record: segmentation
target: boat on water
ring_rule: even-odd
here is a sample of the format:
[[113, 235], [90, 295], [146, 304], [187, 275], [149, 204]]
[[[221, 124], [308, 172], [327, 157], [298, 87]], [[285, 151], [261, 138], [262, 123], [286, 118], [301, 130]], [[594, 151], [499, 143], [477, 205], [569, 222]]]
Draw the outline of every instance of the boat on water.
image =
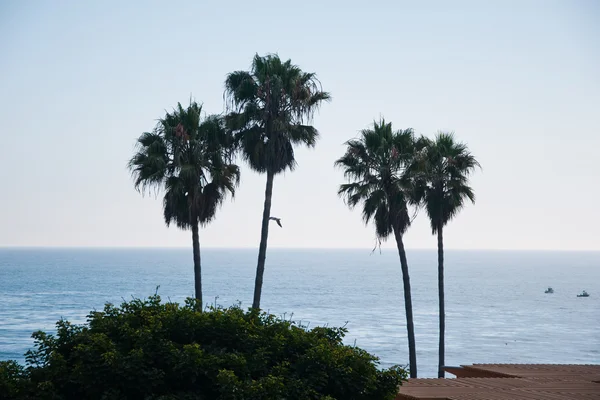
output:
[[544, 293], [549, 294], [555, 293], [554, 292], [554, 291], [552, 287], [548, 287], [547, 291], [546, 289]]
[[589, 297], [589, 294], [584, 290], [583, 289], [582, 293], [577, 295], [577, 297]]

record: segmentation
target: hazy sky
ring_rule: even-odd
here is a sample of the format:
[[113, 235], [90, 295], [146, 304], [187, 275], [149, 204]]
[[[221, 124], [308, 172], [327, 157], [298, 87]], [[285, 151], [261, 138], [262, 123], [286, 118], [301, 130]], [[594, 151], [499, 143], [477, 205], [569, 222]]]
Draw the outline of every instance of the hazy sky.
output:
[[[315, 1], [4, 1], [0, 2], [0, 246], [190, 246], [191, 233], [164, 226], [160, 198], [143, 197], [134, 190], [126, 165], [137, 137], [179, 101], [186, 103], [192, 94], [211, 113], [223, 112], [223, 80], [229, 71], [249, 68], [253, 54], [275, 52], [317, 75], [334, 100], [323, 107], [314, 122], [322, 136], [315, 150], [297, 150], [298, 169], [275, 178], [272, 215], [282, 217], [283, 230], [272, 224], [269, 240], [270, 247], [369, 247], [374, 245], [374, 229], [363, 225], [359, 211], [350, 212], [335, 193], [343, 175], [332, 164], [344, 151], [343, 143], [382, 115], [398, 128], [413, 127], [417, 133], [433, 134], [438, 130], [451, 130], [472, 149], [484, 168], [471, 180], [477, 195], [477, 205], [466, 208], [446, 230], [446, 248], [600, 250], [600, 157], [600, 2], [596, 1]], [[214, 223], [200, 232], [202, 247], [258, 247], [265, 179], [243, 166], [241, 185], [233, 202], [226, 201]], [[435, 248], [424, 212], [420, 214], [405, 239], [406, 248]]]

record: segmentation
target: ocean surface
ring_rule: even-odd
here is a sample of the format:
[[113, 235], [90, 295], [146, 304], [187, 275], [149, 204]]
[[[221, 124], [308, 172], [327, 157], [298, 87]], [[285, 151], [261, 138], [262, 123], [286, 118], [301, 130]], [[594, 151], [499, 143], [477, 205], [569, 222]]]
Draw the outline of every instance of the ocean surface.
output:
[[[446, 303], [447, 317], [446, 364], [497, 363], [600, 363], [600, 253], [465, 251], [446, 251]], [[193, 294], [192, 251], [185, 249], [0, 249], [0, 360], [15, 359], [24, 362], [23, 353], [32, 346], [31, 333], [36, 330], [52, 331], [56, 321], [62, 317], [77, 323], [83, 323], [89, 311], [102, 308], [105, 302], [119, 303], [132, 297], [148, 297], [160, 285], [158, 293], [165, 299], [180, 302]], [[269, 312], [299, 321], [312, 327], [320, 325], [341, 326], [347, 322], [347, 343], [357, 345], [380, 357], [382, 366], [407, 365], [408, 357], [401, 274], [397, 253], [393, 248], [372, 253], [368, 250], [291, 250], [273, 249], [268, 251], [262, 305]], [[408, 251], [413, 300], [419, 377], [435, 377], [438, 343], [436, 251]], [[253, 250], [202, 249], [204, 301], [226, 306], [241, 301], [244, 308], [251, 305], [257, 252]], [[589, 298], [576, 298], [583, 289], [589, 291]], [[554, 288], [555, 294], [543, 294], [548, 285]]]

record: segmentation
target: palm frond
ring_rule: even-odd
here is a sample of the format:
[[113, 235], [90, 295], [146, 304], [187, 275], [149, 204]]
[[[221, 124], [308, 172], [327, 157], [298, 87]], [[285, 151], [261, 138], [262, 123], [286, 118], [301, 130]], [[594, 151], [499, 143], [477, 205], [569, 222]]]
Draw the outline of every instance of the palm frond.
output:
[[249, 102], [256, 98], [258, 87], [254, 79], [251, 74], [245, 71], [236, 71], [227, 75], [225, 83], [225, 88], [224, 99], [229, 99], [228, 108], [240, 110]]
[[419, 139], [417, 143], [418, 154], [412, 167], [412, 172], [416, 178], [417, 186], [416, 196], [424, 203], [430, 222], [432, 232], [436, 233], [440, 226], [444, 226], [457, 215], [464, 206], [466, 201], [475, 202], [475, 195], [473, 190], [469, 185], [469, 177], [480, 164], [470, 152], [466, 144], [457, 142], [453, 133], [439, 132], [433, 140], [425, 138]]
[[165, 180], [165, 193], [163, 199], [163, 214], [166, 225], [170, 226], [171, 223], [175, 223], [176, 226], [182, 229], [187, 229], [191, 227], [191, 218], [188, 198], [185, 186], [181, 179], [176, 176], [171, 176]]
[[244, 158], [253, 170], [260, 172], [280, 173], [288, 169], [292, 170], [296, 164], [293, 147], [300, 144], [310, 147], [314, 146], [318, 137], [318, 131], [308, 124], [321, 103], [330, 99], [330, 95], [322, 91], [321, 86], [314, 73], [306, 73], [288, 60], [283, 62], [276, 53], [263, 56], [256, 54], [253, 59], [250, 71], [235, 71], [226, 77], [224, 95], [229, 113], [226, 119], [227, 127], [234, 132]]
[[346, 152], [333, 164], [343, 169], [344, 175], [348, 182], [340, 185], [338, 193], [351, 209], [362, 202], [362, 217], [365, 223], [374, 222], [376, 234], [379, 239], [384, 239], [395, 230], [400, 234], [404, 233], [412, 222], [408, 210], [414, 189], [408, 173], [414, 154], [414, 135], [412, 129], [393, 131], [392, 124], [383, 120], [373, 122], [372, 126], [361, 131], [359, 137], [346, 142]]
[[136, 190], [143, 192], [161, 185], [167, 173], [168, 161], [168, 153], [167, 144], [158, 132], [144, 132], [137, 140], [137, 150], [133, 157], [128, 161], [128, 167], [131, 172]]
[[163, 206], [163, 216], [167, 225], [174, 224], [180, 228], [187, 229], [196, 221], [204, 224], [209, 222], [215, 217], [216, 211], [228, 194], [233, 196], [240, 179], [239, 168], [233, 163], [235, 144], [234, 135], [227, 129], [223, 116], [211, 115], [203, 118], [202, 105], [192, 101], [189, 106], [183, 107], [180, 103], [157, 122], [155, 129], [151, 132], [143, 133], [139, 138], [136, 152], [127, 164], [133, 176], [135, 188], [142, 191], [152, 188], [164, 189]]

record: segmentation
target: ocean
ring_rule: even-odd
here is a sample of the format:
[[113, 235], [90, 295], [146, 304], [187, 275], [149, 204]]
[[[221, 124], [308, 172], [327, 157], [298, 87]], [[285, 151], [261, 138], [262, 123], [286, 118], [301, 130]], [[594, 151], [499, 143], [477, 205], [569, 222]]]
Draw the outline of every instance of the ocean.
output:
[[[446, 251], [446, 365], [479, 363], [600, 363], [600, 253], [583, 252]], [[147, 297], [157, 290], [163, 299], [180, 302], [193, 294], [192, 246], [181, 249], [0, 249], [0, 360], [15, 359], [24, 363], [23, 353], [32, 346], [31, 332], [38, 330], [52, 331], [56, 321], [62, 317], [76, 323], [84, 323], [89, 310], [101, 309], [106, 302], [117, 303], [136, 297]], [[271, 313], [293, 319], [311, 327], [322, 325], [337, 326], [347, 324], [346, 342], [363, 348], [381, 358], [381, 366], [407, 365], [408, 356], [400, 264], [395, 249], [371, 250], [295, 250], [269, 249], [267, 258], [262, 307]], [[437, 259], [435, 250], [407, 250], [411, 279], [419, 377], [436, 377], [438, 340], [437, 299]], [[241, 302], [243, 308], [251, 306], [257, 251], [253, 249], [202, 249], [204, 301], [226, 306]], [[588, 299], [575, 297], [583, 290], [589, 291]], [[548, 286], [554, 287], [554, 294], [543, 293]]]

